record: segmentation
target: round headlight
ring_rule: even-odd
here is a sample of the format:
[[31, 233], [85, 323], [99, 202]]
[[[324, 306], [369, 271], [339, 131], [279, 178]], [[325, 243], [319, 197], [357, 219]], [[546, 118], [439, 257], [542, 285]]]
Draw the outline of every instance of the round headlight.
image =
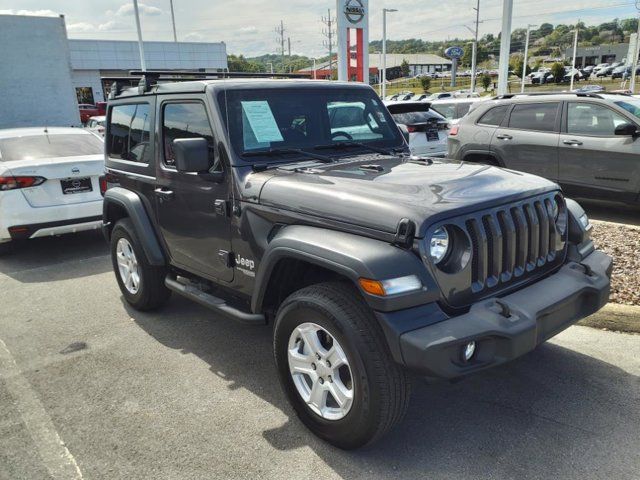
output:
[[447, 255], [449, 251], [450, 247], [450, 240], [449, 235], [445, 227], [441, 227], [436, 230], [432, 235], [430, 240], [429, 251], [430, 256], [433, 262], [436, 264], [440, 263]]

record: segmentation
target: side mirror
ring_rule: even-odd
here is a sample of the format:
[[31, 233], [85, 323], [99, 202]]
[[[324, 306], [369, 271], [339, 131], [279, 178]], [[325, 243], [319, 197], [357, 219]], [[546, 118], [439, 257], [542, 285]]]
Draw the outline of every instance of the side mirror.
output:
[[175, 159], [175, 165], [178, 172], [206, 172], [209, 168], [209, 147], [206, 138], [180, 138], [172, 141], [172, 148]]
[[614, 134], [622, 136], [638, 136], [639, 132], [638, 133], [638, 128], [634, 125], [630, 123], [622, 123], [615, 128]]

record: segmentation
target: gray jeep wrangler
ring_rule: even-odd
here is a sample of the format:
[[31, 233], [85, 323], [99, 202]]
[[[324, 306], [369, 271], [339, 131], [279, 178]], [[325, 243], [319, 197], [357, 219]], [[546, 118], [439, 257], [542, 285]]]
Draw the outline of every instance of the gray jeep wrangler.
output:
[[518, 357], [604, 305], [608, 300], [612, 258], [594, 249], [585, 212], [551, 181], [494, 167], [410, 156], [402, 135], [373, 89], [363, 84], [286, 79], [208, 79], [163, 83], [158, 74], [146, 72], [137, 88], [113, 87], [107, 115], [104, 232], [110, 244], [116, 279], [127, 302], [141, 311], [161, 307], [174, 291], [224, 316], [247, 324], [272, 325], [274, 356], [282, 386], [299, 417], [317, 435], [340, 448], [355, 448], [375, 441], [401, 420], [409, 402], [409, 375], [448, 379], [465, 376]]

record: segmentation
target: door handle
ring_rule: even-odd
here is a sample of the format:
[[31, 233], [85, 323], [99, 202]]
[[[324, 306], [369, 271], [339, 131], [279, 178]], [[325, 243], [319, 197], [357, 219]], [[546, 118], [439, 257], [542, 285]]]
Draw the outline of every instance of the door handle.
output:
[[154, 191], [155, 195], [161, 199], [162, 200], [169, 200], [173, 198], [174, 194], [174, 192], [170, 190], [160, 187], [161, 188], [156, 188]]
[[497, 139], [504, 140], [511, 140], [513, 137], [511, 135], [505, 134], [500, 134], [496, 136]]
[[577, 140], [563, 140], [563, 143], [567, 145], [577, 146], [582, 145], [582, 142]]

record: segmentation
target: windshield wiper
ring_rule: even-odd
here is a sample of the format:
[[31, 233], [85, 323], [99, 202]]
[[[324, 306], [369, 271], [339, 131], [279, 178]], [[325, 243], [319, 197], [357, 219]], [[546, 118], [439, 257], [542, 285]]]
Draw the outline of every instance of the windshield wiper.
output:
[[297, 154], [312, 158], [321, 162], [326, 163], [333, 163], [335, 160], [327, 156], [316, 154], [299, 149], [293, 148], [268, 148], [270, 149], [255, 150], [243, 153], [242, 156], [246, 157], [259, 156], [277, 156], [291, 154]]
[[313, 147], [315, 150], [338, 149], [342, 149], [355, 147], [359, 147], [367, 149], [371, 151], [385, 155], [391, 155], [392, 153], [382, 148], [372, 146], [364, 143], [351, 141], [342, 141], [324, 145], [317, 145]]

